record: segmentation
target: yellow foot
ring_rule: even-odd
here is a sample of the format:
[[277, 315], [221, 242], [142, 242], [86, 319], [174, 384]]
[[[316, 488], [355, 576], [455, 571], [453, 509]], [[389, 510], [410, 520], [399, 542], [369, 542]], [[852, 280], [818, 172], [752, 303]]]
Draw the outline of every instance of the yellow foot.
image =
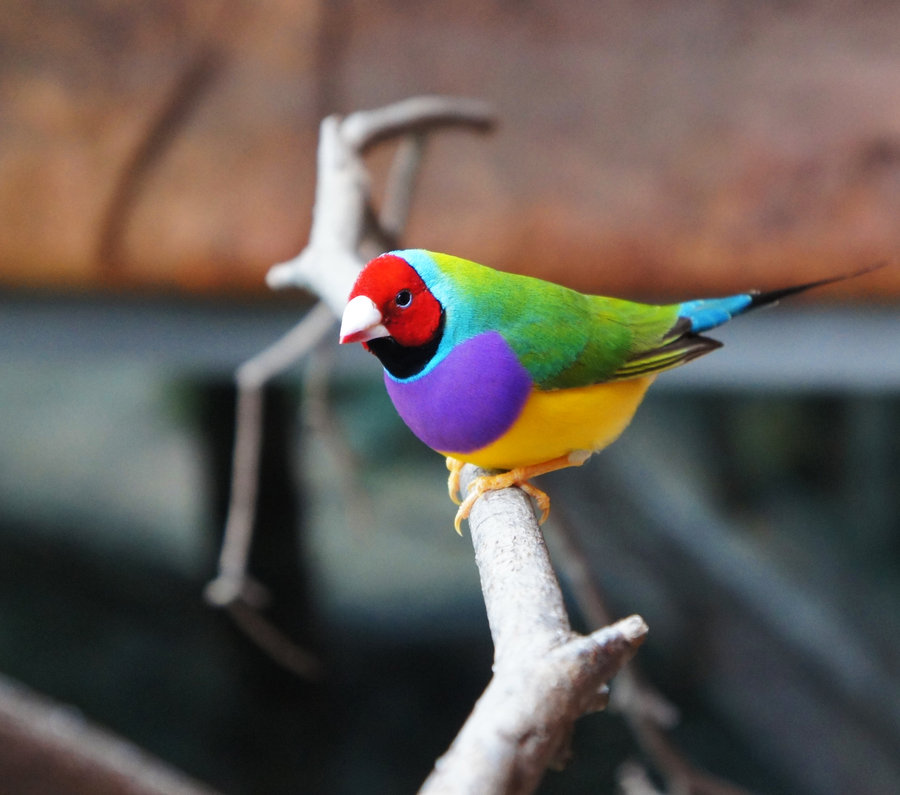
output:
[[469, 484], [467, 496], [460, 504], [456, 498], [460, 483], [460, 471], [464, 463], [451, 457], [447, 457], [447, 465], [451, 472], [448, 484], [452, 498], [459, 506], [454, 522], [455, 531], [461, 535], [461, 521], [469, 517], [472, 507], [479, 497], [488, 492], [516, 486], [523, 490], [527, 495], [534, 499], [541, 512], [539, 524], [543, 524], [549, 516], [550, 500], [547, 494], [529, 483], [530, 478], [560, 469], [583, 464], [591, 455], [591, 451], [577, 450], [567, 455], [538, 464], [513, 469], [507, 472], [479, 477]]
[[448, 489], [450, 498], [456, 505], [460, 505], [460, 501], [459, 496], [461, 471], [465, 463], [458, 459], [449, 456], [445, 459], [447, 468], [450, 472], [448, 479]]
[[515, 469], [510, 471], [493, 475], [481, 476], [470, 483], [466, 498], [461, 502], [454, 521], [454, 527], [457, 533], [461, 535], [461, 523], [463, 519], [467, 519], [476, 501], [486, 493], [515, 486], [519, 488], [535, 500], [541, 512], [539, 523], [543, 524], [549, 515], [550, 500], [547, 494], [521, 477], [525, 469]]

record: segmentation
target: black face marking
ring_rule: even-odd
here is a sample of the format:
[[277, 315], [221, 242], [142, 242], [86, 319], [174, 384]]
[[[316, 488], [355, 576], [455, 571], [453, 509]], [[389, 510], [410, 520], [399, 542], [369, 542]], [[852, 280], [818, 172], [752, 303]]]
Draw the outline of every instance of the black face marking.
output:
[[441, 311], [439, 324], [433, 336], [425, 344], [418, 346], [402, 346], [391, 337], [383, 337], [370, 340], [366, 343], [369, 350], [378, 357], [385, 369], [394, 377], [400, 379], [410, 378], [423, 370], [435, 354], [442, 339], [444, 324], [444, 312]]

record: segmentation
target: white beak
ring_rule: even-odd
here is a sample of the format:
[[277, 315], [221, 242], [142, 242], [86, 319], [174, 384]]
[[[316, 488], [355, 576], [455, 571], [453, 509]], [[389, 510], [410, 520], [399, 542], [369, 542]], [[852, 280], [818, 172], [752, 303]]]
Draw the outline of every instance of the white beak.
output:
[[383, 324], [383, 316], [371, 299], [364, 295], [359, 295], [352, 299], [345, 308], [343, 313], [340, 332], [340, 343], [364, 342], [372, 339], [389, 336], [389, 332]]

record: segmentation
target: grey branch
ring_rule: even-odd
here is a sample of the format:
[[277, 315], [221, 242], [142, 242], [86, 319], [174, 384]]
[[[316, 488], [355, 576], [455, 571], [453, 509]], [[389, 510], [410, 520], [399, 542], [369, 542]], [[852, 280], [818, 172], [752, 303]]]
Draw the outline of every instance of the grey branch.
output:
[[[585, 636], [572, 632], [559, 585], [528, 498], [518, 488], [487, 493], [474, 504], [469, 524], [495, 651], [493, 678], [451, 747], [439, 761], [420, 791], [426, 795], [458, 793], [529, 793], [535, 790], [548, 767], [564, 764], [575, 719], [607, 705], [607, 681], [629, 660], [646, 636], [647, 628], [640, 616], [632, 616]], [[468, 465], [463, 472], [463, 487], [481, 472]]]
[[276, 289], [291, 286], [307, 289], [327, 304], [336, 316], [340, 316], [353, 282], [364, 262], [366, 242], [399, 236], [411, 195], [418, 164], [418, 154], [402, 147], [398, 155], [399, 173], [385, 202], [393, 216], [387, 222], [388, 229], [372, 227], [370, 179], [362, 157], [373, 145], [390, 137], [404, 135], [418, 137], [425, 131], [452, 125], [487, 131], [493, 123], [488, 105], [478, 101], [441, 97], [416, 97], [377, 110], [356, 112], [343, 119], [332, 115], [323, 121], [320, 130], [315, 208], [308, 246], [294, 259], [272, 267], [267, 276], [269, 286]]
[[[667, 733], [679, 723], [678, 710], [640, 676], [633, 666], [629, 666], [619, 673], [609, 708], [623, 716], [645, 757], [665, 782], [665, 791], [673, 795], [688, 793], [695, 795], [748, 795], [745, 791], [696, 767], [682, 754]], [[591, 626], [601, 626], [609, 622], [610, 618], [588, 563], [588, 559], [563, 511], [557, 507], [554, 516], [555, 551], [581, 613]], [[623, 795], [655, 795], [660, 792], [650, 782], [646, 772], [637, 763], [627, 762], [620, 767], [618, 784]]]
[[[314, 294], [320, 301], [294, 329], [238, 369], [236, 379], [238, 392], [230, 501], [217, 577], [206, 588], [206, 598], [211, 604], [228, 609], [241, 627], [245, 628], [270, 656], [304, 677], [317, 671], [316, 661], [296, 647], [259, 613], [253, 616], [247, 610], [260, 608], [267, 600], [267, 590], [250, 576], [247, 569], [254, 528], [262, 423], [262, 390], [269, 380], [299, 363], [334, 326], [334, 318], [340, 316], [353, 282], [369, 254], [374, 254], [380, 241], [398, 238], [404, 227], [427, 132], [454, 125], [484, 132], [493, 124], [488, 105], [472, 100], [443, 97], [415, 97], [377, 110], [356, 112], [344, 118], [330, 115], [320, 124], [315, 205], [308, 245], [293, 260], [273, 266], [266, 278], [272, 288], [300, 287]], [[375, 143], [403, 135], [386, 192], [383, 218], [376, 218], [372, 207], [369, 175], [363, 157]]]

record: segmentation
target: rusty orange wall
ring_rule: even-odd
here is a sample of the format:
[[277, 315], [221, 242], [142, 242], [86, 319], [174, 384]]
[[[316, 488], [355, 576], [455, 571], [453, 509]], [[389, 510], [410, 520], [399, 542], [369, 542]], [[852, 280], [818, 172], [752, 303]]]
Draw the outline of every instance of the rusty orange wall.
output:
[[[534, 273], [594, 291], [659, 296], [773, 285], [839, 272], [895, 256], [900, 248], [900, 5], [888, 3], [604, 2], [462, 2], [451, 4], [224, 0], [127, 3], [19, 0], [0, 15], [0, 278], [7, 285], [260, 292], [268, 265], [297, 253], [307, 237], [312, 197], [317, 123], [323, 114], [372, 107], [422, 92], [480, 97], [495, 103], [501, 126], [488, 138], [457, 132], [442, 133], [432, 144], [406, 242], [468, 256], [502, 268]], [[900, 266], [841, 288], [873, 297], [900, 294]]]

